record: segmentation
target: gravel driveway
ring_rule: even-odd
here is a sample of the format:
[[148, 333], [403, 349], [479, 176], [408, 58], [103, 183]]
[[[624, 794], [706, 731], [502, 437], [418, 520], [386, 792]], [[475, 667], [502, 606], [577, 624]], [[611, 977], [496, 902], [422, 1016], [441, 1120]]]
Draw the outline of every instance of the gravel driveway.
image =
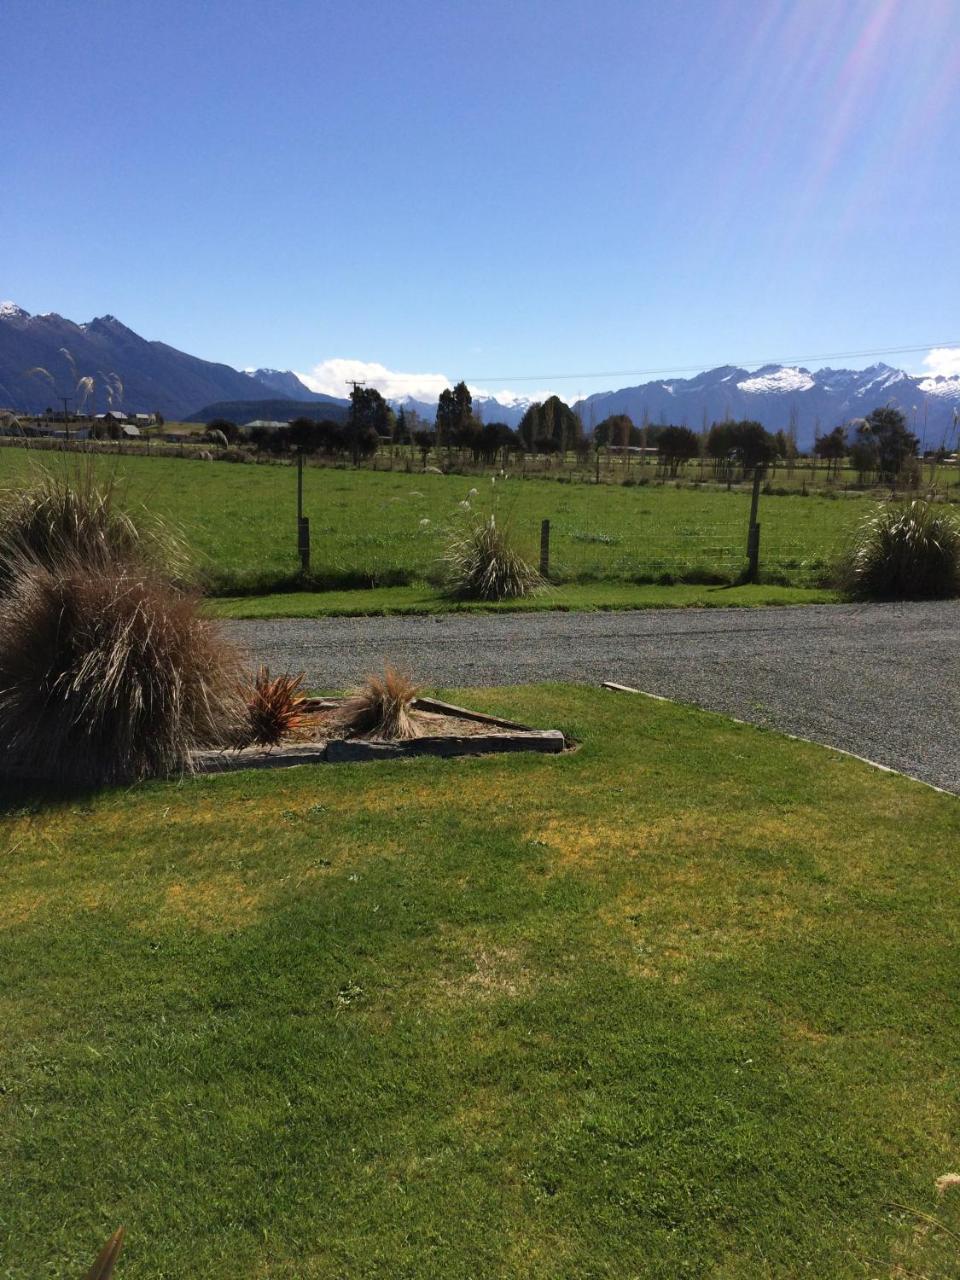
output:
[[231, 633], [257, 659], [278, 670], [306, 670], [311, 687], [330, 689], [347, 686], [388, 659], [439, 687], [561, 681], [595, 683], [608, 679], [840, 747], [950, 790], [960, 792], [957, 734], [960, 723], [960, 603], [575, 613], [551, 613], [230, 622]]

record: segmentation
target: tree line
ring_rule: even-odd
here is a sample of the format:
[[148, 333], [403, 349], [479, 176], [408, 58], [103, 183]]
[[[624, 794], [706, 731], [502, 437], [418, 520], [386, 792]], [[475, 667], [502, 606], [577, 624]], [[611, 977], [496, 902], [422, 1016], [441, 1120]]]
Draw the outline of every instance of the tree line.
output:
[[[425, 461], [434, 449], [469, 453], [476, 463], [491, 463], [517, 453], [577, 455], [584, 461], [599, 448], [654, 450], [662, 466], [675, 477], [683, 465], [697, 458], [710, 459], [718, 475], [737, 468], [749, 471], [781, 460], [789, 463], [800, 455], [792, 430], [769, 432], [758, 420], [717, 421], [700, 433], [684, 425], [645, 423], [638, 427], [627, 414], [611, 415], [586, 432], [579, 415], [556, 396], [529, 405], [516, 429], [502, 422], [482, 422], [468, 387], [462, 381], [440, 393], [432, 427], [404, 408], [394, 411], [375, 388], [355, 386], [346, 421], [298, 419], [283, 427], [255, 427], [245, 436], [234, 423], [219, 420], [210, 424], [210, 433], [222, 434], [224, 444], [246, 439], [260, 451], [279, 455], [293, 451], [310, 455], [351, 456], [354, 463], [372, 456], [383, 443], [416, 446]], [[900, 411], [888, 405], [847, 426], [838, 426], [815, 440], [812, 453], [836, 473], [845, 457], [862, 476], [871, 473], [885, 480], [895, 478], [918, 452], [919, 444]]]

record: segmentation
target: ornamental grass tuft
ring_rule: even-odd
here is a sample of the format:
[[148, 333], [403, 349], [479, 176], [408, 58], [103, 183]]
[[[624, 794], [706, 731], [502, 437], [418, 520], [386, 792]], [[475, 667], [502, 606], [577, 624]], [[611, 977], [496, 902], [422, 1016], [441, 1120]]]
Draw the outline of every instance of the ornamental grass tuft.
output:
[[102, 569], [111, 564], [137, 565], [166, 574], [175, 580], [185, 580], [189, 571], [189, 557], [184, 543], [167, 526], [144, 510], [137, 512], [136, 519], [123, 505], [115, 476], [99, 481], [91, 467], [78, 467], [63, 476], [41, 470], [32, 483], [0, 494], [0, 591], [7, 589], [19, 567], [27, 560], [55, 571], [67, 561]]
[[333, 717], [333, 724], [349, 736], [371, 737], [387, 741], [412, 739], [420, 735], [412, 707], [420, 689], [408, 675], [387, 664], [383, 675], [369, 675], [363, 684], [349, 695]]
[[459, 599], [494, 601], [530, 597], [542, 590], [545, 584], [541, 576], [513, 547], [506, 529], [498, 526], [494, 515], [485, 518], [473, 517], [463, 526], [456, 529], [448, 542], [443, 559], [446, 572], [446, 594]]
[[176, 590], [165, 578], [130, 565], [89, 566], [71, 558], [55, 571], [38, 562], [24, 561], [12, 576], [0, 606], [0, 746], [5, 762], [30, 775], [73, 785], [95, 785], [135, 781], [189, 769], [191, 750], [222, 745], [235, 739], [241, 705], [237, 696], [240, 662], [214, 622], [201, 616], [196, 597]]
[[920, 498], [906, 504], [885, 506], [862, 522], [851, 549], [842, 557], [838, 576], [841, 588], [848, 597], [862, 600], [943, 599], [960, 595], [960, 524], [952, 515]]

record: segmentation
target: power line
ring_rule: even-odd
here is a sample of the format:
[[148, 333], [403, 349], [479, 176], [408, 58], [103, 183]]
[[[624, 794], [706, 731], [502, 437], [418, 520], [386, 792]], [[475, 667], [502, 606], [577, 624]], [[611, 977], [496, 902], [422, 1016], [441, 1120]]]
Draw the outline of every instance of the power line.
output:
[[674, 365], [656, 368], [549, 374], [469, 377], [462, 379], [468, 383], [497, 382], [508, 384], [513, 382], [530, 381], [552, 382], [557, 380], [631, 377], [638, 376], [658, 376], [677, 373], [702, 372], [709, 368], [724, 367], [728, 366], [748, 369], [769, 364], [792, 365], [804, 364], [824, 360], [844, 359], [897, 354], [907, 354], [939, 348], [960, 346], [960, 340], [953, 340], [912, 345], [815, 354], [811, 355], [734, 361], [708, 362], [688, 366]]

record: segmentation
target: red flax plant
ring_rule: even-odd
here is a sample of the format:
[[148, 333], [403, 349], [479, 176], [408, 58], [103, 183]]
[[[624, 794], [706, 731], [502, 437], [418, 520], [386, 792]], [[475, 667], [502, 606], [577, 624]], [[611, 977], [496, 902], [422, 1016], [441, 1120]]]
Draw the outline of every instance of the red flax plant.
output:
[[278, 745], [303, 725], [305, 699], [301, 692], [304, 676], [303, 672], [296, 675], [286, 673], [271, 678], [268, 666], [260, 664], [252, 685], [246, 693], [246, 721], [241, 733], [241, 740], [247, 745], [270, 747]]

